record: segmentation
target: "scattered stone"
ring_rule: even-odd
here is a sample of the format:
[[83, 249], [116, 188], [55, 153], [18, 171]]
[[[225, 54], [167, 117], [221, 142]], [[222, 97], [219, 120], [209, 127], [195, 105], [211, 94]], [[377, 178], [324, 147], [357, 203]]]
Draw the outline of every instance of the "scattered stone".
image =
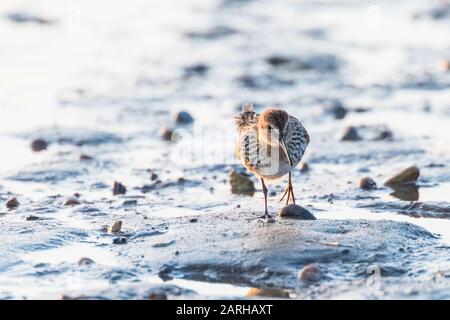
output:
[[189, 124], [193, 122], [194, 122], [194, 118], [187, 112], [185, 111], [181, 111], [174, 114], [174, 119], [177, 124]]
[[74, 196], [70, 196], [65, 198], [63, 204], [66, 206], [72, 206], [79, 205], [81, 204], [80, 200], [76, 197]]
[[90, 156], [85, 154], [81, 154], [79, 159], [81, 160], [79, 161], [92, 161], [93, 159], [94, 158]]
[[126, 200], [123, 202], [123, 206], [136, 206], [137, 204], [137, 200]]
[[322, 277], [322, 273], [318, 266], [314, 264], [309, 264], [304, 267], [299, 271], [298, 276], [299, 280], [306, 282], [315, 282], [319, 281]]
[[163, 292], [152, 292], [151, 294], [150, 292], [148, 299], [151, 300], [167, 300], [167, 295]]
[[185, 68], [184, 71], [184, 76], [187, 77], [200, 76], [204, 76], [207, 72], [209, 70], [209, 66], [208, 66], [204, 64], [197, 64]]
[[268, 63], [273, 66], [277, 66], [284, 65], [291, 63], [292, 63], [292, 59], [288, 57], [278, 56], [271, 56], [266, 59], [267, 63]]
[[83, 257], [79, 259], [78, 264], [79, 266], [90, 265], [95, 264], [94, 260], [91, 259], [87, 257]]
[[122, 221], [118, 220], [120, 221], [116, 221], [112, 226], [108, 228], [108, 232], [114, 234], [119, 233], [121, 230], [122, 225]]
[[35, 152], [39, 152], [47, 149], [48, 145], [48, 143], [44, 140], [39, 138], [32, 141], [31, 146], [32, 150]]
[[255, 189], [253, 181], [247, 176], [234, 170], [232, 170], [229, 174], [229, 179], [231, 186], [231, 192], [234, 194], [242, 194], [246, 195], [253, 196], [255, 192]]
[[336, 99], [334, 99], [326, 104], [324, 107], [324, 113], [330, 115], [334, 117], [334, 119], [343, 119], [347, 115], [348, 111], [347, 109], [340, 100]]
[[158, 175], [157, 174], [152, 172], [150, 177], [151, 181], [154, 181], [158, 179]]
[[330, 71], [334, 71], [338, 69], [340, 62], [334, 55], [326, 54], [318, 54], [299, 58], [283, 56], [276, 55], [268, 57], [266, 60], [267, 63], [274, 67], [280, 67], [289, 68], [289, 70], [307, 70]]
[[247, 297], [260, 297], [281, 298], [289, 298], [289, 293], [286, 291], [282, 289], [274, 288], [252, 288], [247, 292]]
[[305, 173], [310, 171], [310, 169], [308, 163], [304, 162], [303, 161], [300, 165], [300, 172]]
[[316, 220], [316, 218], [306, 209], [298, 205], [294, 204], [289, 204], [279, 210], [279, 214], [281, 218], [293, 219], [306, 220]]
[[351, 126], [349, 126], [344, 129], [340, 135], [339, 140], [344, 141], [358, 141], [362, 139], [358, 133], [357, 129], [355, 127]]
[[126, 194], [126, 187], [119, 182], [115, 181], [113, 187], [113, 195], [117, 195]]
[[162, 127], [160, 130], [160, 135], [162, 139], [162, 140], [167, 141], [171, 141], [174, 134], [174, 130], [166, 127]]
[[367, 107], [356, 107], [351, 110], [355, 113], [365, 113], [370, 111], [371, 109]]
[[14, 197], [10, 198], [10, 199], [6, 201], [6, 207], [11, 210], [17, 208], [20, 204], [16, 197]]
[[394, 186], [409, 185], [415, 184], [417, 180], [420, 175], [420, 171], [418, 167], [416, 166], [412, 166], [405, 169], [392, 177], [385, 182], [385, 185], [390, 187]]
[[379, 141], [384, 140], [389, 140], [389, 141], [393, 140], [393, 133], [389, 128], [383, 127], [383, 129], [382, 127], [374, 138], [373, 140]]
[[359, 183], [359, 187], [364, 190], [372, 190], [377, 188], [376, 182], [371, 178], [369, 177], [365, 177], [361, 179], [360, 179]]
[[127, 238], [123, 237], [117, 237], [113, 239], [113, 244], [126, 244], [127, 242]]
[[33, 221], [40, 220], [42, 219], [38, 217], [33, 215], [28, 216], [26, 217], [26, 221]]
[[198, 221], [198, 219], [196, 218], [192, 218], [188, 221], [191, 223], [197, 223]]

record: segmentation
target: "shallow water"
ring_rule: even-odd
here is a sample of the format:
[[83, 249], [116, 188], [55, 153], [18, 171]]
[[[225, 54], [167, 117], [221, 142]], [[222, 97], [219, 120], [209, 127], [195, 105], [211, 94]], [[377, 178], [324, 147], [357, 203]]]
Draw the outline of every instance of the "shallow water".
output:
[[[439, 236], [438, 242], [447, 247], [450, 240], [449, 219], [426, 217], [417, 218], [401, 213], [397, 206], [409, 203], [394, 197], [382, 183], [398, 171], [415, 164], [422, 170], [418, 185], [418, 202], [450, 202], [450, 137], [447, 133], [450, 114], [450, 74], [437, 67], [437, 61], [448, 58], [450, 19], [414, 18], [415, 13], [425, 12], [437, 4], [429, 1], [381, 1], [375, 6], [369, 1], [210, 1], [135, 1], [132, 6], [102, 1], [58, 1], [4, 0], [0, 5], [0, 34], [3, 44], [0, 54], [0, 146], [2, 150], [0, 161], [0, 298], [58, 298], [62, 295], [104, 298], [144, 298], [149, 287], [162, 285], [155, 270], [141, 271], [139, 256], [122, 256], [112, 240], [115, 236], [99, 232], [101, 226], [121, 219], [130, 245], [173, 231], [170, 226], [181, 219], [230, 212], [246, 213], [262, 209], [262, 197], [259, 191], [253, 197], [231, 195], [227, 172], [241, 166], [234, 156], [235, 133], [232, 118], [244, 101], [254, 103], [258, 111], [271, 104], [282, 106], [302, 121], [313, 139], [304, 158], [311, 170], [305, 173], [293, 172], [297, 199], [320, 219], [383, 219], [414, 223]], [[194, 291], [169, 292], [169, 297], [244, 297], [249, 288], [239, 283], [216, 284], [188, 279], [175, 279], [163, 283]], [[337, 120], [323, 112], [323, 106], [333, 99], [340, 99], [349, 111], [343, 120]], [[18, 23], [8, 18], [9, 13], [24, 12], [55, 21], [49, 24]], [[347, 125], [358, 126], [364, 140], [356, 142], [341, 142], [336, 138]], [[271, 186], [270, 209], [274, 214], [281, 205], [277, 201], [283, 192], [285, 180]], [[175, 126], [172, 113], [187, 110], [196, 119], [192, 126]], [[181, 140], [175, 143], [161, 141], [159, 129], [173, 126]], [[378, 190], [364, 192], [357, 187], [358, 179], [369, 175], [377, 182]], [[379, 125], [387, 126], [393, 133], [393, 140], [372, 141]], [[41, 137], [50, 143], [47, 151], [33, 152], [30, 147], [31, 140]], [[96, 266], [81, 272], [76, 262], [86, 256], [95, 260]], [[81, 206], [69, 207], [63, 205], [63, 198], [80, 193]], [[127, 187], [127, 195], [113, 196], [111, 190], [114, 181], [119, 181]], [[275, 56], [293, 59], [287, 66], [269, 64], [268, 59]], [[15, 195], [21, 204], [16, 210], [9, 211], [3, 202]], [[420, 257], [424, 265], [447, 263], [430, 258]], [[80, 154], [90, 155], [94, 160], [80, 161]], [[198, 64], [206, 66], [206, 72], [196, 72]], [[72, 290], [82, 280], [84, 290]], [[41, 220], [25, 221], [30, 214]], [[124, 205], [126, 200], [136, 200], [136, 204]], [[153, 172], [161, 183], [150, 180]], [[177, 244], [164, 244], [176, 250]]]

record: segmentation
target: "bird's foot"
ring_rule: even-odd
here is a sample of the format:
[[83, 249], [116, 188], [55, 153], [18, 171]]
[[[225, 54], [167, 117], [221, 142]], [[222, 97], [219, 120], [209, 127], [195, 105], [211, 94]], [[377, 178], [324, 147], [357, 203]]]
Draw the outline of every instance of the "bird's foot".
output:
[[271, 223], [275, 222], [275, 221], [274, 217], [273, 219], [272, 216], [269, 214], [267, 213], [263, 215], [257, 218], [259, 219], [263, 219], [266, 221], [264, 222]]

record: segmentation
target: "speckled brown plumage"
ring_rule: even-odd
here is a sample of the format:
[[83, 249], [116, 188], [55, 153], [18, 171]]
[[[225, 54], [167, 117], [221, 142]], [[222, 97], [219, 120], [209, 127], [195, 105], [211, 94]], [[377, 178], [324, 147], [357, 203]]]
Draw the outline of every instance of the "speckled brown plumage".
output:
[[295, 204], [295, 200], [291, 180], [291, 172], [298, 164], [302, 158], [310, 141], [309, 134], [298, 119], [290, 115], [284, 110], [273, 108], [269, 108], [259, 115], [254, 110], [252, 104], [245, 104], [242, 109], [242, 112], [235, 117], [235, 122], [237, 126], [238, 138], [236, 150], [237, 156], [243, 163], [246, 168], [261, 179], [265, 200], [265, 218], [269, 217], [267, 209], [267, 189], [265, 183], [277, 180], [289, 173], [289, 182], [284, 195], [281, 200], [287, 195], [287, 205], [291, 198]]

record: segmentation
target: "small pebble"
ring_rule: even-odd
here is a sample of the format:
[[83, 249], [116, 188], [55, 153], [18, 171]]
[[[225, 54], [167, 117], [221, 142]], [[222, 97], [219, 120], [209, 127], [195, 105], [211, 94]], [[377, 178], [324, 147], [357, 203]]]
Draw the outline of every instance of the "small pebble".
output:
[[126, 244], [127, 242], [127, 238], [123, 237], [118, 237], [113, 239], [113, 244]]
[[279, 210], [279, 214], [281, 218], [293, 219], [306, 220], [316, 220], [316, 218], [306, 209], [298, 205], [294, 204], [289, 204]]
[[324, 108], [324, 113], [328, 114], [334, 117], [334, 119], [340, 120], [341, 119], [345, 118], [348, 112], [347, 108], [344, 107], [343, 103], [339, 100], [335, 99], [337, 100], [333, 100], [327, 104]]
[[374, 140], [378, 141], [389, 140], [393, 140], [394, 135], [390, 129], [384, 128], [375, 136]]
[[64, 200], [64, 205], [69, 206], [75, 205], [79, 205], [81, 204], [80, 200], [77, 197], [73, 196], [69, 196], [71, 197], [66, 197]]
[[151, 300], [167, 300], [167, 295], [163, 292], [152, 292], [151, 294], [150, 292], [148, 299]]
[[115, 181], [113, 187], [113, 195], [127, 194], [126, 193], [126, 187], [119, 182]]
[[79, 160], [82, 161], [89, 161], [93, 160], [93, 157], [89, 156], [85, 154], [81, 154]]
[[39, 152], [47, 149], [48, 145], [48, 144], [45, 140], [41, 139], [36, 139], [32, 141], [31, 146], [32, 150], [36, 152]]
[[322, 273], [318, 266], [314, 264], [309, 264], [304, 267], [299, 271], [298, 276], [299, 279], [305, 282], [315, 282], [319, 281], [322, 277]]
[[280, 298], [289, 298], [289, 293], [286, 291], [282, 289], [274, 288], [251, 288], [248, 292], [246, 296], [249, 297], [261, 297]]
[[123, 202], [123, 206], [133, 206], [137, 205], [137, 200], [126, 200]]
[[280, 56], [271, 56], [266, 59], [267, 63], [273, 66], [279, 66], [288, 64], [292, 62], [292, 59], [288, 57]]
[[342, 131], [340, 135], [339, 140], [344, 141], [358, 141], [362, 139], [359, 135], [357, 130], [355, 127], [351, 126], [347, 127]]
[[122, 221], [118, 220], [120, 221], [116, 221], [112, 226], [108, 228], [108, 232], [113, 234], [118, 233], [121, 231], [122, 223]]
[[86, 265], [91, 265], [96, 263], [91, 259], [86, 257], [83, 257], [79, 259], [78, 264], [79, 265], [81, 266]]
[[20, 204], [16, 197], [14, 197], [10, 198], [10, 199], [6, 201], [6, 207], [11, 210], [17, 208]]
[[162, 127], [159, 131], [159, 133], [161, 137], [162, 140], [167, 141], [172, 141], [172, 136], [173, 138], [174, 133], [173, 129], [171, 129], [166, 127]]
[[253, 181], [247, 176], [236, 171], [237, 170], [232, 170], [229, 174], [229, 179], [231, 186], [231, 192], [234, 194], [242, 194], [246, 195], [253, 196], [255, 192], [255, 189]]
[[177, 124], [189, 124], [193, 122], [194, 122], [194, 118], [187, 112], [185, 111], [181, 111], [174, 114], [174, 119]]
[[304, 162], [303, 161], [300, 165], [300, 172], [305, 173], [309, 171], [310, 169], [308, 163]]
[[26, 217], [26, 221], [33, 221], [40, 220], [40, 218], [36, 216], [32, 215]]
[[361, 179], [360, 179], [359, 183], [359, 187], [362, 189], [367, 190], [372, 190], [377, 188], [376, 182], [371, 178], [369, 177], [365, 177]]
[[192, 218], [188, 221], [191, 223], [195, 223], [198, 222], [198, 219], [196, 218]]
[[200, 76], [204, 76], [207, 72], [209, 70], [209, 66], [208, 66], [204, 64], [198, 64], [190, 66], [189, 66], [184, 69], [184, 75], [185, 77]]
[[154, 181], [158, 179], [158, 175], [154, 173], [153, 174], [152, 172], [150, 177], [151, 181]]

